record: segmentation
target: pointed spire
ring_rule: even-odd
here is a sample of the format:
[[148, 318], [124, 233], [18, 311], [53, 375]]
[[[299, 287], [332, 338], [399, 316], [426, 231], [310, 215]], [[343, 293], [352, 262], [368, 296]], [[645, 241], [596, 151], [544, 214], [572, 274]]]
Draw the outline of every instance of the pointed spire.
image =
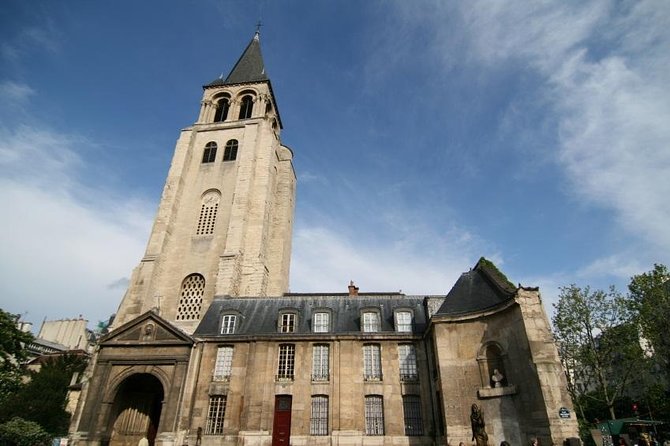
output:
[[215, 86], [224, 85], [245, 83], [266, 81], [268, 78], [265, 72], [263, 60], [260, 47], [260, 34], [258, 28], [252, 39], [233, 68], [225, 79], [216, 79], [207, 86]]

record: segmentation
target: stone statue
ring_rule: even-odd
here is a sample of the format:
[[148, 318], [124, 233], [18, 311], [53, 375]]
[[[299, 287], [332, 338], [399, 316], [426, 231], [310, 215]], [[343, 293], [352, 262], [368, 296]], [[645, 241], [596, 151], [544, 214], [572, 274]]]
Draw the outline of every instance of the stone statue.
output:
[[485, 422], [480, 408], [476, 404], [472, 404], [470, 417], [472, 430], [472, 440], [476, 440], [476, 446], [488, 446], [488, 436], [485, 430]]
[[491, 378], [492, 382], [493, 381], [495, 389], [496, 388], [498, 388], [502, 386], [502, 380], [504, 379], [504, 375], [497, 369], [494, 369], [494, 372]]

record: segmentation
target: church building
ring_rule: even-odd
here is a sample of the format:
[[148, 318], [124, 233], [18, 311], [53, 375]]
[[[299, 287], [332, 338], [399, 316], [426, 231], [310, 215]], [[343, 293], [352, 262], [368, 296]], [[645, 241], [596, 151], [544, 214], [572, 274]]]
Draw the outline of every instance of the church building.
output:
[[288, 284], [296, 185], [292, 150], [281, 142], [282, 118], [264, 65], [257, 31], [228, 76], [205, 85], [198, 120], [180, 133], [145, 254], [134, 271], [110, 332], [98, 343], [71, 426], [70, 446], [389, 445], [499, 444], [504, 440], [519, 446], [536, 437], [544, 446], [578, 440], [578, 428], [557, 351], [537, 287], [514, 286], [492, 263], [482, 257], [445, 295], [424, 296], [362, 291], [352, 283], [340, 292], [290, 293]]

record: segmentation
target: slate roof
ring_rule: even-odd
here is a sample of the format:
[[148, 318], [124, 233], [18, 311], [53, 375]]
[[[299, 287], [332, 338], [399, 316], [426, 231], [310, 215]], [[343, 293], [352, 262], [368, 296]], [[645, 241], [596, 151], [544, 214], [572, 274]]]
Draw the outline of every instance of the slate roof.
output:
[[[222, 314], [237, 314], [241, 316], [236, 323], [235, 336], [247, 336], [272, 335], [298, 337], [302, 335], [314, 336], [311, 325], [313, 313], [318, 310], [329, 309], [331, 313], [331, 328], [330, 335], [353, 334], [361, 335], [361, 310], [372, 308], [381, 310], [381, 331], [374, 334], [396, 333], [394, 323], [394, 309], [408, 309], [413, 311], [414, 318], [413, 335], [422, 334], [426, 328], [426, 314], [423, 296], [408, 296], [401, 294], [375, 294], [351, 296], [344, 294], [318, 295], [298, 294], [275, 298], [259, 297], [235, 298], [217, 296], [211, 304], [193, 336], [202, 337], [221, 336], [219, 333]], [[292, 310], [298, 312], [298, 325], [295, 333], [288, 334], [277, 332], [278, 317], [282, 310]], [[327, 333], [317, 333], [322, 336]]]
[[461, 275], [448, 294], [444, 302], [435, 315], [465, 315], [480, 312], [494, 308], [513, 299], [516, 293], [516, 289], [506, 281], [500, 272], [486, 260], [482, 258], [473, 269]]
[[213, 87], [227, 85], [267, 81], [269, 80], [265, 72], [264, 64], [261, 51], [258, 31], [254, 36], [233, 68], [226, 78], [217, 78], [204, 87]]

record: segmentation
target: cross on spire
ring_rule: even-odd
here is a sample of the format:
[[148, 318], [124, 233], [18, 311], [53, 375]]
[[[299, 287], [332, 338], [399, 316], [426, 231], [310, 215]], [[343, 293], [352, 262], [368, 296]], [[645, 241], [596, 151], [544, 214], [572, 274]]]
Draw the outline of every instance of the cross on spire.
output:
[[256, 34], [259, 34], [260, 32], [260, 28], [263, 26], [261, 21], [259, 20], [256, 25]]

